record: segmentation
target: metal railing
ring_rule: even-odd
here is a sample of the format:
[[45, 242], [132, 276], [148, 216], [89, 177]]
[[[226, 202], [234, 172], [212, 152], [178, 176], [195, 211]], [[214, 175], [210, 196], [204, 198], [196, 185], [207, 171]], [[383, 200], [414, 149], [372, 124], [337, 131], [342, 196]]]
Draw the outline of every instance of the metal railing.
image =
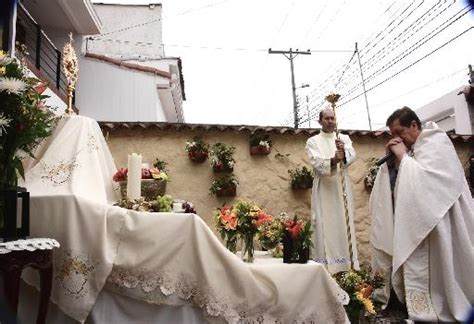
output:
[[60, 93], [66, 96], [67, 92], [67, 80], [61, 68], [62, 53], [58, 50], [45, 33], [21, 4], [19, 4], [17, 13], [16, 36], [16, 42], [26, 45], [27, 55], [27, 59], [41, 74], [48, 82], [51, 89], [55, 89]]

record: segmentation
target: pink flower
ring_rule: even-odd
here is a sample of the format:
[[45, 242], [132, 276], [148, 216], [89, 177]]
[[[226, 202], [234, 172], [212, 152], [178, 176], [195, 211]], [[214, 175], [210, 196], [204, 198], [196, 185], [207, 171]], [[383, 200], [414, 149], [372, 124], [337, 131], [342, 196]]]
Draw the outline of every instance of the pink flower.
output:
[[150, 171], [150, 169], [146, 168], [142, 168], [141, 171], [141, 178], [144, 179], [152, 179], [152, 175]]

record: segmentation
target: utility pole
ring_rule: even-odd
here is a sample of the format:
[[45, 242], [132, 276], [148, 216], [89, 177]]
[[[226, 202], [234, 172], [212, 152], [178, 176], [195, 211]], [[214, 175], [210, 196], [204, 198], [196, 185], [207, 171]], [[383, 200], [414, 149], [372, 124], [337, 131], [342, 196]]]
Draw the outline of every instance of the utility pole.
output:
[[359, 67], [360, 67], [360, 71], [362, 82], [363, 89], [365, 100], [367, 113], [369, 125], [369, 128], [372, 132], [372, 127], [370, 115], [369, 106], [366, 92], [365, 81], [363, 74], [362, 65], [361, 66], [360, 55], [358, 49], [358, 45], [356, 41], [355, 46], [355, 51], [357, 55], [358, 59]]
[[297, 48], [294, 52], [291, 47], [289, 51], [281, 51], [279, 50], [275, 51], [270, 48], [268, 51], [269, 54], [283, 54], [290, 62], [291, 73], [292, 91], [293, 99], [294, 121], [294, 128], [298, 128], [299, 121], [298, 114], [298, 105], [296, 97], [296, 91], [294, 71], [294, 66], [293, 61], [296, 57], [298, 54], [311, 55], [311, 51], [309, 49], [306, 51], [299, 51]]

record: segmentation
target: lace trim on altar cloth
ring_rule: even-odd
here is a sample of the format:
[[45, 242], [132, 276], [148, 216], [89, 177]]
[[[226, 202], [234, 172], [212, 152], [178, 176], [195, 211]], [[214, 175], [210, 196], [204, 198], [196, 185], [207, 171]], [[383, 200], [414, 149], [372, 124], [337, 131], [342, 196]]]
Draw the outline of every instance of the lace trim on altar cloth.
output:
[[56, 240], [47, 238], [32, 238], [34, 239], [19, 240], [2, 243], [0, 243], [0, 254], [5, 254], [9, 253], [13, 251], [20, 251], [27, 250], [25, 251], [46, 250], [50, 250], [60, 247], [60, 244]]
[[61, 294], [68, 298], [79, 299], [86, 297], [89, 292], [90, 282], [91, 279], [95, 274], [98, 263], [91, 259], [87, 254], [74, 252], [70, 250], [65, 250], [61, 253], [55, 254], [55, 267], [54, 269], [55, 273], [54, 277], [61, 286]]
[[[262, 313], [256, 314], [247, 303], [235, 304], [227, 297], [213, 290], [209, 287], [204, 287], [180, 274], [170, 271], [164, 271], [151, 274], [145, 270], [131, 270], [119, 267], [114, 267], [107, 281], [122, 294], [157, 304], [173, 304], [170, 300], [175, 297], [199, 307], [208, 321], [214, 323], [226, 322], [231, 323], [271, 323], [275, 324], [292, 323], [327, 323], [332, 322], [345, 323], [346, 316], [343, 307], [330, 307], [331, 314], [325, 314], [320, 311], [312, 313], [304, 318], [296, 312], [289, 320], [282, 311], [269, 313], [262, 309]], [[338, 294], [332, 302], [339, 305], [347, 303], [348, 295]], [[156, 295], [157, 290], [162, 293], [162, 297]], [[314, 310], [319, 309], [315, 304]], [[132, 288], [136, 294], [131, 293]], [[327, 295], [328, 299], [334, 298]]]

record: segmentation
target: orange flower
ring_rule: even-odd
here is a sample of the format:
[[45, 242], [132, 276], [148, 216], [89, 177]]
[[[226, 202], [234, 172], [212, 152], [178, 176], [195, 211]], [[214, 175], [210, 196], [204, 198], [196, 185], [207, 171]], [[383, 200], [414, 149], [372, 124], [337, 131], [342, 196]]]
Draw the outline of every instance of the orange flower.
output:
[[266, 213], [262, 211], [260, 211], [257, 216], [256, 225], [255, 223], [256, 227], [262, 226], [261, 225], [272, 220], [272, 216], [271, 215]]

